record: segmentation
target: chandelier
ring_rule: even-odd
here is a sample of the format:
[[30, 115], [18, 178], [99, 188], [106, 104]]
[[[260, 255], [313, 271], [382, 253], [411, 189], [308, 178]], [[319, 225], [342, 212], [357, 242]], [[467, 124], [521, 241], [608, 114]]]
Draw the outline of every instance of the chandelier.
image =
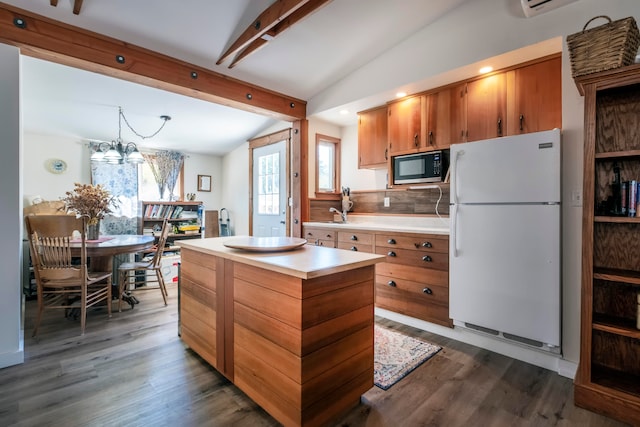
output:
[[163, 128], [168, 120], [171, 120], [171, 116], [165, 115], [159, 116], [163, 121], [159, 129], [152, 134], [147, 136], [142, 135], [135, 131], [131, 126], [124, 115], [122, 108], [119, 105], [119, 119], [118, 138], [110, 143], [106, 142], [99, 143], [96, 150], [91, 157], [91, 162], [105, 162], [109, 164], [121, 164], [125, 163], [139, 164], [144, 162], [144, 158], [137, 148], [136, 144], [132, 142], [124, 143], [121, 138], [122, 118], [131, 131], [139, 137], [143, 139], [151, 138], [158, 134]]

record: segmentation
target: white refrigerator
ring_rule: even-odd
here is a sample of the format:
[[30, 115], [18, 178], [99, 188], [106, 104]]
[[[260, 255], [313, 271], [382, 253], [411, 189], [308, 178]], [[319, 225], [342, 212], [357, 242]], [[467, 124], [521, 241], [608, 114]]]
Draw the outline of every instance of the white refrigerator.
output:
[[450, 313], [455, 325], [468, 327], [560, 354], [561, 336], [561, 285], [560, 232], [561, 218], [560, 129], [555, 130], [451, 145], [450, 196]]

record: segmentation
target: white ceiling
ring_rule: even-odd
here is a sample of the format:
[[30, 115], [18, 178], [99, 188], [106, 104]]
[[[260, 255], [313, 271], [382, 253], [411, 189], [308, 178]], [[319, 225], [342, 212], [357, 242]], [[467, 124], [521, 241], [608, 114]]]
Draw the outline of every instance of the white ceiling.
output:
[[[308, 100], [467, 0], [334, 0], [311, 16], [291, 28], [231, 69], [227, 67], [229, 60], [219, 66], [214, 64], [226, 49], [273, 0], [190, 0], [182, 2], [113, 0], [107, 1], [86, 0], [79, 15], [71, 14], [73, 0], [63, 0], [54, 8], [45, 0], [4, 0], [5, 3], [60, 21], [119, 39], [297, 98]], [[187, 152], [223, 155], [275, 123], [273, 119], [60, 65], [25, 57], [23, 64], [23, 122], [26, 131], [67, 136], [77, 140], [112, 140], [118, 136], [118, 106], [122, 106], [126, 117], [139, 134], [151, 134], [161, 125], [160, 114], [173, 117], [162, 132], [152, 139], [142, 140], [129, 131], [123, 122], [122, 139], [133, 141], [142, 147], [179, 149]], [[356, 118], [353, 113], [350, 119], [336, 119], [335, 124], [343, 125]]]

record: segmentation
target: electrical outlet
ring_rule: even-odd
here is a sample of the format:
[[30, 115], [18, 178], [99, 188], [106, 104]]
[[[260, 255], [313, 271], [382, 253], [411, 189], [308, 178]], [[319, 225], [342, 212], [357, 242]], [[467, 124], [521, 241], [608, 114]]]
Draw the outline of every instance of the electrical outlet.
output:
[[388, 197], [384, 197], [384, 207], [390, 207], [390, 198]]
[[582, 195], [580, 190], [576, 190], [572, 191], [571, 196], [572, 206], [576, 206], [577, 207], [582, 206]]

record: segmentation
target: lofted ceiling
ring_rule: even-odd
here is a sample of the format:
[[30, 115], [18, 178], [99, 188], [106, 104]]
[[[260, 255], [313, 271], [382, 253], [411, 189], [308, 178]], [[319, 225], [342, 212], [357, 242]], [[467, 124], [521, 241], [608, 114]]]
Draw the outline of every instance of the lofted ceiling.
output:
[[[264, 10], [276, 2], [272, 0], [189, 0], [185, 2], [112, 0], [108, 1], [88, 0], [82, 2], [79, 14], [72, 13], [76, 0], [60, 0], [54, 8], [48, 0], [5, 0], [4, 3], [71, 25], [99, 33], [191, 63], [237, 79], [304, 100], [310, 99], [467, 0], [330, 0], [312, 14], [294, 25], [230, 68], [231, 59], [216, 65], [224, 53]], [[170, 115], [172, 119], [157, 137], [142, 140], [129, 131], [123, 122], [122, 139], [136, 142], [140, 147], [178, 149], [186, 152], [222, 155], [276, 123], [274, 119], [125, 81], [29, 57], [23, 57], [23, 120], [25, 131], [65, 136], [77, 140], [112, 140], [118, 136], [118, 106], [122, 106], [126, 117], [139, 134], [151, 134], [161, 125], [160, 115]], [[340, 125], [355, 123], [355, 114], [335, 122]]]

